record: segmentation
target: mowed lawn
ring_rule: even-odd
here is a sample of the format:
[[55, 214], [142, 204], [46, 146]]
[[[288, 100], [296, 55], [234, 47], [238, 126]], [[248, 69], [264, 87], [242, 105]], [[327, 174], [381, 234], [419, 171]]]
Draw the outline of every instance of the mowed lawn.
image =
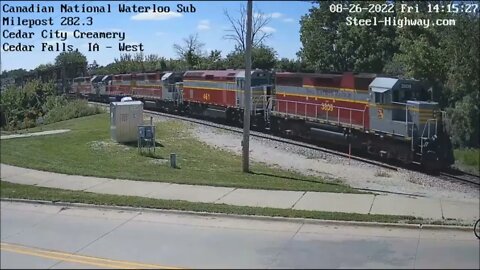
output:
[[[269, 167], [263, 164], [251, 163], [252, 173], [245, 174], [241, 170], [241, 156], [224, 151], [215, 149], [194, 139], [187, 127], [184, 123], [176, 121], [158, 122], [156, 129], [156, 137], [159, 144], [154, 156], [140, 155], [135, 144], [129, 145], [117, 144], [110, 139], [109, 120], [109, 115], [105, 113], [97, 115], [59, 122], [30, 130], [32, 132], [43, 130], [64, 129], [72, 130], [62, 134], [5, 140], [1, 140], [1, 163], [62, 173], [125, 179], [234, 187], [250, 188], [357, 193], [355, 189], [338, 183], [326, 182], [321, 178], [303, 176], [296, 173]], [[169, 153], [176, 153], [179, 169], [169, 168]]]

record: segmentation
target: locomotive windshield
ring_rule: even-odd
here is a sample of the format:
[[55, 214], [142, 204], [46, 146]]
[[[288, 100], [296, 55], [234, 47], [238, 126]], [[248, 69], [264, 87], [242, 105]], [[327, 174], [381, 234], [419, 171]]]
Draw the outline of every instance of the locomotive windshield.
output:
[[373, 102], [381, 104], [396, 103], [400, 103], [405, 104], [409, 101], [426, 101], [430, 100], [430, 96], [429, 91], [425, 89], [424, 85], [418, 81], [414, 80], [407, 80], [391, 78], [377, 77], [370, 85], [370, 89], [372, 93]]

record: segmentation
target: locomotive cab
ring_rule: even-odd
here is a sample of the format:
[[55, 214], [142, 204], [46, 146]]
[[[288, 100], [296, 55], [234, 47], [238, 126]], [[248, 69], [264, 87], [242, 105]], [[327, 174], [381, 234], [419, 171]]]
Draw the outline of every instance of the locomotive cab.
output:
[[[263, 110], [265, 109], [267, 102], [267, 96], [271, 94], [273, 86], [271, 85], [272, 79], [271, 72], [257, 69], [251, 71], [251, 82], [252, 104], [251, 108], [252, 110], [252, 114], [263, 114]], [[236, 82], [236, 86], [237, 96], [237, 103], [242, 109], [244, 106], [243, 95], [245, 79], [245, 71], [241, 70], [235, 77]]]
[[106, 90], [108, 85], [110, 85], [112, 80], [112, 76], [110, 75], [104, 75], [99, 83], [99, 92], [102, 96], [106, 94]]
[[171, 72], [167, 72], [161, 77], [162, 91], [162, 97], [164, 97], [164, 100], [173, 101], [178, 102], [180, 97], [182, 96], [182, 93], [177, 92], [182, 88], [177, 88], [179, 87], [175, 84], [182, 81], [181, 73]]
[[98, 75], [94, 75], [90, 80], [90, 84], [92, 85], [91, 92], [90, 94], [96, 96], [100, 94], [101, 90], [101, 82], [103, 78], [103, 76]]
[[90, 93], [91, 89], [91, 86], [90, 77], [78, 77], [73, 80], [72, 91], [76, 93], [77, 95], [82, 97], [87, 98]]
[[434, 171], [453, 163], [453, 153], [450, 141], [444, 129], [442, 117], [444, 113], [440, 111], [439, 106], [437, 102], [428, 101], [428, 93], [419, 81], [393, 78], [376, 77], [369, 86], [369, 103], [370, 129], [380, 138], [380, 142], [370, 149], [382, 156], [399, 159], [407, 163], [414, 162], [419, 163], [428, 170]]

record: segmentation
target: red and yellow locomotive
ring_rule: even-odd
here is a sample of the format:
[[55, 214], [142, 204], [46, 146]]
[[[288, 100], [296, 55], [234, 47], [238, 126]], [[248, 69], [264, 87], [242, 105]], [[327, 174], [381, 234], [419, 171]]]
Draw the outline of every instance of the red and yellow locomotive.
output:
[[[252, 81], [252, 125], [259, 129], [268, 129], [275, 133], [291, 134], [296, 136], [339, 144], [347, 144], [385, 158], [400, 160], [406, 163], [418, 162], [431, 169], [448, 166], [453, 163], [452, 145], [443, 125], [444, 113], [440, 111], [437, 103], [431, 101], [424, 85], [420, 81], [379, 76], [372, 74], [345, 73], [341, 74], [275, 73], [259, 70], [253, 70], [251, 75]], [[104, 101], [117, 100], [125, 96], [130, 96], [134, 99], [143, 101], [146, 108], [225, 119], [229, 123], [239, 124], [243, 123], [245, 70], [196, 70], [183, 72], [166, 72], [121, 74], [89, 79], [84, 77], [75, 79], [73, 91], [84, 94], [89, 91], [88, 99]]]

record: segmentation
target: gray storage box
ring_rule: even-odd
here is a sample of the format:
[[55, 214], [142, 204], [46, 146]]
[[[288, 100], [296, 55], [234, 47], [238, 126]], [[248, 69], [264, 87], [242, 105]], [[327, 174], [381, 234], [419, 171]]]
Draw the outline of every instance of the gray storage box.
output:
[[127, 102], [114, 102], [110, 103], [110, 114], [111, 122], [110, 126], [111, 134], [111, 138], [116, 141], [120, 143], [137, 141], [138, 132], [137, 130], [138, 126], [143, 125], [143, 103], [140, 101], [129, 101]]

